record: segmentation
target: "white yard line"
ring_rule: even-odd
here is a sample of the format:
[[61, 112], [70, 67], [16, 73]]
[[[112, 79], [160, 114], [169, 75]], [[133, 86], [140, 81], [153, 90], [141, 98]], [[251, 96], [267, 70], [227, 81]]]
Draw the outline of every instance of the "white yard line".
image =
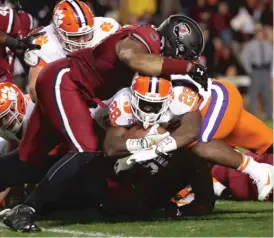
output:
[[[74, 230], [63, 229], [55, 228], [45, 228], [41, 227], [42, 231], [47, 232], [57, 233], [62, 234], [71, 234], [75, 236], [95, 237], [123, 237], [123, 235], [114, 236], [106, 233], [98, 232], [86, 232]], [[0, 231], [6, 231], [9, 229], [2, 223], [0, 223]]]

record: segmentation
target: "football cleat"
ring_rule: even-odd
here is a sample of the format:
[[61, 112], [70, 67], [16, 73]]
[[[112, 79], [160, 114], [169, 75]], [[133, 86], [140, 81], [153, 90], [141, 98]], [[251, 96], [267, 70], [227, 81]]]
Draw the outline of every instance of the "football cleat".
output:
[[273, 185], [274, 187], [273, 180], [273, 169], [274, 167], [271, 165], [262, 163], [261, 166], [261, 171], [260, 175], [262, 176], [256, 178], [252, 176], [250, 176], [251, 178], [257, 186], [258, 192], [258, 200], [263, 201], [267, 200], [270, 195], [272, 194], [273, 190]]
[[35, 213], [35, 211], [33, 208], [26, 205], [20, 204], [3, 214], [3, 222], [6, 226], [15, 231], [30, 232], [39, 232], [42, 230], [34, 224], [32, 220], [33, 217]]

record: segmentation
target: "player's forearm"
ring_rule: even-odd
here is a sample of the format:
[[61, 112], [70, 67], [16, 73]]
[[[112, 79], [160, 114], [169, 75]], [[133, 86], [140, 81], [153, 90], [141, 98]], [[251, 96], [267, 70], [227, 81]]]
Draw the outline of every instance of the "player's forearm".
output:
[[131, 153], [127, 150], [126, 142], [127, 140], [124, 136], [127, 131], [127, 129], [122, 127], [110, 127], [107, 132], [105, 137], [103, 146], [104, 154], [109, 157], [116, 156], [118, 156], [127, 155]]
[[16, 39], [11, 37], [6, 34], [2, 32], [0, 32], [0, 45], [4, 45], [10, 48], [11, 49], [17, 49], [20, 45], [20, 44], [19, 40]]
[[136, 53], [127, 59], [126, 58], [126, 63], [134, 70], [140, 74], [142, 74], [152, 76], [164, 76], [172, 74], [184, 74], [188, 73], [191, 68], [192, 64], [188, 61], [182, 60], [178, 60], [160, 56], [159, 55], [144, 53]]
[[104, 142], [104, 153], [107, 157], [118, 156], [125, 156], [130, 154], [131, 153], [127, 150], [126, 143], [126, 139], [122, 137], [123, 138], [116, 136], [118, 137], [114, 137], [110, 140], [108, 140]]
[[157, 55], [144, 53], [133, 54], [131, 58], [126, 59], [126, 62], [132, 69], [140, 74], [142, 74], [152, 76], [158, 76], [161, 74], [163, 62], [163, 57]]
[[180, 148], [184, 148], [191, 143], [196, 140], [200, 132], [200, 128], [202, 119], [201, 115], [199, 111], [195, 112], [191, 112], [184, 115], [181, 119], [181, 126], [171, 133], [171, 135], [161, 141], [161, 142], [157, 144], [159, 151], [165, 152], [169, 152]]
[[181, 126], [174, 131], [171, 135], [174, 139], [176, 141], [177, 147], [178, 148], [183, 148], [185, 147], [197, 139], [199, 135], [201, 126], [202, 118], [200, 111], [195, 111], [197, 112], [189, 112], [182, 116], [181, 121]]

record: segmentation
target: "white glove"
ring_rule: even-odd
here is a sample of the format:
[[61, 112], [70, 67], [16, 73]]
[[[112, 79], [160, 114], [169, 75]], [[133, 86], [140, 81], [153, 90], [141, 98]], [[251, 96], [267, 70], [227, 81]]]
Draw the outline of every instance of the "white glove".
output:
[[127, 161], [130, 156], [123, 158], [117, 160], [114, 166], [114, 170], [117, 175], [120, 171], [123, 171], [131, 169], [133, 167], [134, 163], [128, 164]]
[[152, 146], [146, 149], [142, 150], [139, 151], [127, 157], [126, 163], [129, 165], [133, 164], [137, 162], [147, 161], [158, 157], [160, 153], [159, 152], [157, 149], [158, 147], [155, 145]]
[[158, 143], [170, 135], [169, 131], [163, 134], [159, 134], [157, 129], [159, 126], [159, 124], [154, 124], [150, 129], [148, 133], [144, 138], [136, 139], [128, 139], [126, 142], [127, 150], [132, 153], [148, 148]]
[[133, 153], [133, 154], [128, 157], [127, 162], [129, 164], [131, 164], [132, 162], [136, 162], [147, 161], [156, 158], [160, 155], [162, 154], [167, 155], [169, 151], [170, 152], [177, 149], [177, 145], [176, 141], [173, 137], [169, 136], [168, 136], [158, 143], [157, 144], [145, 149], [134, 152]]

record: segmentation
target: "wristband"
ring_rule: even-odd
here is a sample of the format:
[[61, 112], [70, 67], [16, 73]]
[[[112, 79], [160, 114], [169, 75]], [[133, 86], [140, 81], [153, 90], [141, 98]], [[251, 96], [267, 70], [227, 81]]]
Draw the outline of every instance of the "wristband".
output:
[[140, 139], [128, 139], [126, 142], [126, 146], [128, 151], [130, 152], [134, 151], [138, 151], [148, 147], [148, 143], [146, 139], [142, 138]]
[[164, 57], [164, 60], [162, 65], [161, 76], [171, 75], [172, 74], [187, 74], [191, 68], [192, 67], [192, 63], [188, 61], [184, 60], [179, 60], [166, 57]]
[[162, 153], [164, 153], [172, 151], [177, 149], [177, 143], [175, 139], [171, 136], [169, 136], [167, 137], [157, 144], [157, 150]]

